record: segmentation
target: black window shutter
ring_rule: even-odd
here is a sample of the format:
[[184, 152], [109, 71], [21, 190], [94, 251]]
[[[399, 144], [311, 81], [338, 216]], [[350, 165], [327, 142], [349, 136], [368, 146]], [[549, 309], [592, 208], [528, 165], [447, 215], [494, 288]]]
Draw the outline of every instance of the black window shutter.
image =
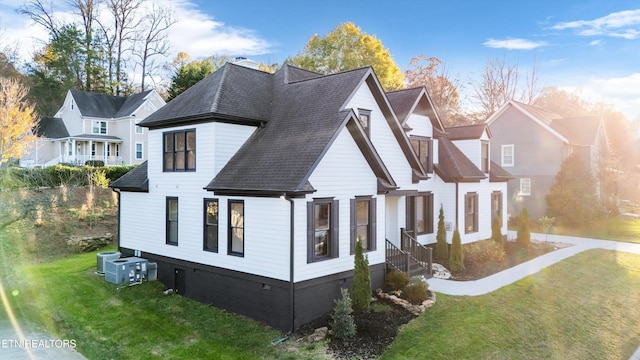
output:
[[377, 218], [377, 198], [371, 198], [370, 205], [370, 233], [371, 231], [369, 242], [369, 246], [371, 251], [375, 251], [377, 248], [377, 222], [376, 224]]
[[355, 254], [355, 248], [357, 240], [357, 228], [356, 199], [351, 199], [350, 202], [350, 254]]
[[314, 258], [314, 239], [315, 235], [314, 220], [314, 202], [308, 202], [307, 205], [307, 263], [313, 262]]
[[428, 147], [429, 157], [426, 171], [429, 173], [433, 173], [434, 154], [433, 151], [433, 141], [430, 139], [428, 142]]
[[339, 201], [333, 199], [331, 209], [331, 247], [329, 256], [333, 258], [339, 257]]

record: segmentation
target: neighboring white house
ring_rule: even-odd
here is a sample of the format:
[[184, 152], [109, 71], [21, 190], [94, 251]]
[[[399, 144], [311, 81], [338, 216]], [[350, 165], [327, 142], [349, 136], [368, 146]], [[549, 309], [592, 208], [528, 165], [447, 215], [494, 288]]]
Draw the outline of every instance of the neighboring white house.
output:
[[128, 165], [139, 164], [147, 159], [147, 130], [136, 125], [164, 105], [164, 101], [155, 91], [151, 90], [125, 97], [75, 90], [69, 90], [62, 106], [53, 117], [42, 117], [36, 129], [37, 138], [22, 156], [20, 162], [22, 167], [44, 167], [60, 163], [68, 163], [82, 165], [91, 160], [104, 161], [105, 165]]
[[[140, 123], [149, 133], [149, 160], [110, 185], [119, 195], [119, 249], [124, 253], [136, 254], [158, 263], [158, 278], [168, 287], [191, 298], [249, 316], [281, 330], [293, 330], [331, 310], [342, 286], [347, 288], [352, 282], [356, 238], [361, 239], [367, 252], [373, 288], [382, 286], [387, 268], [402, 268], [406, 254], [423, 260], [426, 244], [434, 243], [438, 209], [443, 205], [447, 222], [470, 229], [462, 232], [463, 243], [491, 237], [491, 195], [506, 195], [506, 181], [510, 176], [493, 163], [483, 172], [483, 146], [491, 137], [484, 126], [474, 139], [449, 139], [424, 88], [412, 89], [385, 94], [370, 67], [328, 75], [322, 75], [286, 65], [274, 74], [228, 63]], [[465, 222], [466, 210], [465, 196], [476, 193], [474, 228]], [[499, 199], [500, 212], [504, 212], [504, 199]]]

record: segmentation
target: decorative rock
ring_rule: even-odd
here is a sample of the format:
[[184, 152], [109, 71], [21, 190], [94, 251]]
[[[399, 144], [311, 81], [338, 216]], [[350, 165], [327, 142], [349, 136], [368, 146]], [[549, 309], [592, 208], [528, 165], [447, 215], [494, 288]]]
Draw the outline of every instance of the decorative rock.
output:
[[435, 263], [432, 264], [433, 274], [433, 278], [446, 279], [450, 279], [451, 275], [450, 271], [443, 266], [443, 265]]
[[108, 245], [112, 242], [112, 233], [107, 233], [102, 236], [85, 236], [87, 237], [73, 236], [66, 240], [67, 245], [78, 247], [82, 252], [87, 252], [96, 250]]
[[406, 300], [402, 299], [390, 294], [382, 292], [379, 288], [377, 293], [380, 298], [387, 299], [398, 305], [403, 307], [412, 313], [416, 316], [423, 312], [428, 308], [434, 305], [436, 301], [436, 295], [433, 291], [428, 291], [428, 299], [419, 305], [414, 305]]
[[308, 341], [315, 342], [322, 342], [326, 339], [328, 332], [328, 327], [320, 327], [322, 328], [315, 329], [314, 333], [310, 335], [309, 334]]

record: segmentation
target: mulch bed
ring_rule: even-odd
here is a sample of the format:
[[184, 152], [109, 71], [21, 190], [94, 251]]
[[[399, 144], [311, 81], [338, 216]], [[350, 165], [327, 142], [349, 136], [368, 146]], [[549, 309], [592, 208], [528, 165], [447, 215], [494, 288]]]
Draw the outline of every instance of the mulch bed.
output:
[[[354, 314], [354, 319], [357, 329], [357, 334], [351, 341], [344, 341], [330, 337], [329, 352], [337, 359], [350, 359], [354, 358], [371, 359], [378, 357], [383, 353], [389, 344], [393, 341], [397, 334], [399, 327], [407, 323], [416, 317], [404, 308], [385, 299], [377, 299], [377, 303], [386, 305], [388, 311], [382, 312], [376, 312], [370, 311], [366, 313], [358, 313]], [[331, 314], [329, 313], [312, 322], [301, 327], [296, 334], [296, 338], [303, 338], [308, 336], [313, 333], [315, 329], [325, 326], [330, 328]]]

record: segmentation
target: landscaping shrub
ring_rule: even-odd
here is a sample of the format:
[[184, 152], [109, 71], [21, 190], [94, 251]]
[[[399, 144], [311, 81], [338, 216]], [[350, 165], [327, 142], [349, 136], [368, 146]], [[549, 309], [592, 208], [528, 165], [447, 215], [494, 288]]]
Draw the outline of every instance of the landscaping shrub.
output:
[[363, 248], [361, 239], [359, 237], [356, 244], [354, 263], [354, 274], [352, 286], [352, 291], [353, 309], [357, 312], [367, 312], [369, 309], [369, 305], [371, 298], [371, 286], [370, 273], [368, 259], [363, 254]]
[[334, 300], [336, 304], [333, 312], [331, 324], [333, 336], [342, 340], [351, 338], [355, 335], [357, 330], [352, 313], [353, 313], [352, 302], [347, 289], [343, 288], [341, 290], [342, 299]]
[[88, 160], [85, 162], [85, 166], [96, 167], [104, 167], [105, 165], [103, 160]]
[[385, 281], [388, 287], [391, 291], [395, 291], [403, 289], [409, 282], [409, 278], [407, 273], [400, 271], [396, 270], [392, 270], [386, 273], [386, 277]]
[[501, 232], [501, 222], [498, 216], [495, 216], [492, 222], [492, 240], [496, 243], [501, 245], [502, 247], [503, 241], [503, 236]]
[[519, 223], [517, 231], [517, 243], [521, 248], [526, 248], [530, 246], [530, 237], [531, 239], [529, 220], [528, 211], [525, 207], [521, 211], [519, 219]]
[[449, 260], [449, 267], [452, 272], [459, 272], [465, 270], [464, 260], [464, 256], [462, 247], [460, 234], [457, 226], [453, 234], [451, 249]]
[[448, 245], [446, 239], [446, 231], [444, 221], [444, 216], [442, 204], [439, 211], [439, 219], [437, 229], [435, 252], [434, 256], [436, 260], [444, 260], [449, 257], [448, 250]]
[[467, 266], [473, 269], [483, 269], [483, 272], [478, 275], [482, 276], [495, 273], [506, 265], [507, 260], [506, 253], [502, 244], [502, 242], [498, 243], [492, 240], [484, 240], [465, 245], [463, 250], [464, 252], [464, 259]]
[[415, 305], [420, 304], [427, 299], [428, 284], [420, 278], [413, 278], [408, 285], [404, 288], [404, 292], [406, 297], [409, 302]]

